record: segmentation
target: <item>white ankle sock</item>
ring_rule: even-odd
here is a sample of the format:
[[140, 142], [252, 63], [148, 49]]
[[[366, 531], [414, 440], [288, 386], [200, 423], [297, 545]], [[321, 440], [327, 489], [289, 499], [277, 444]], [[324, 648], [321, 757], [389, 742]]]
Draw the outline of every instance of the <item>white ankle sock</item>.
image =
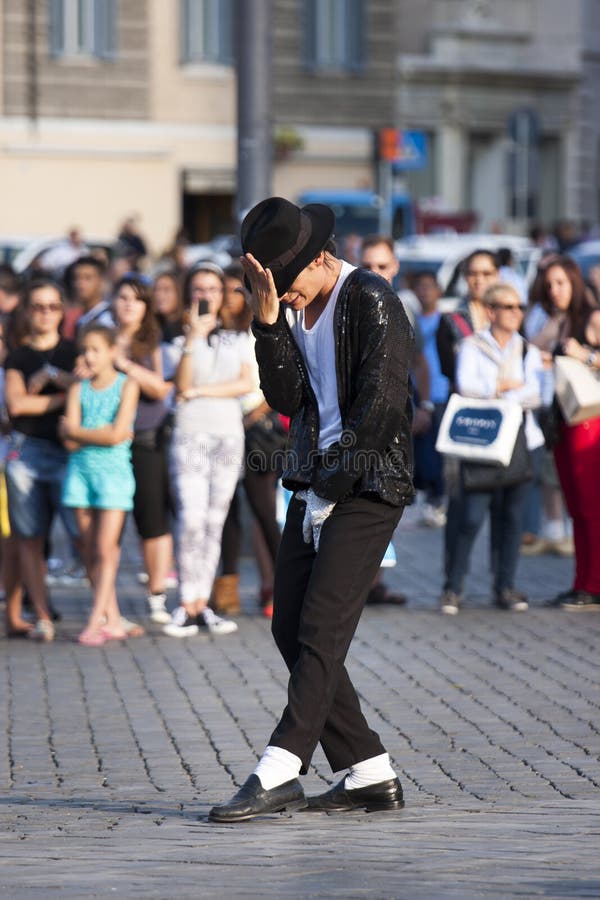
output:
[[344, 782], [345, 790], [362, 788], [395, 778], [396, 774], [391, 766], [388, 752], [360, 762], [350, 767], [349, 771]]
[[265, 750], [255, 769], [253, 774], [257, 775], [264, 790], [270, 790], [298, 777], [302, 763], [300, 758], [285, 749], [276, 746], [268, 745]]
[[549, 541], [560, 541], [565, 539], [565, 528], [562, 519], [558, 520], [547, 520], [544, 527], [543, 532], [545, 539]]

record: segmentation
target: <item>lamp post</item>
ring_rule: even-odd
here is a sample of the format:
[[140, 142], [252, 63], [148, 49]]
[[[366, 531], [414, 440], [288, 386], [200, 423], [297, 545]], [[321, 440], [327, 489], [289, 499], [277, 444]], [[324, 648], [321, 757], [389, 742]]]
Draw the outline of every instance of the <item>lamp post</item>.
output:
[[238, 222], [250, 207], [271, 194], [272, 145], [271, 102], [271, 56], [272, 0], [235, 0], [236, 19], [238, 126], [237, 153], [238, 183], [237, 187], [236, 212]]

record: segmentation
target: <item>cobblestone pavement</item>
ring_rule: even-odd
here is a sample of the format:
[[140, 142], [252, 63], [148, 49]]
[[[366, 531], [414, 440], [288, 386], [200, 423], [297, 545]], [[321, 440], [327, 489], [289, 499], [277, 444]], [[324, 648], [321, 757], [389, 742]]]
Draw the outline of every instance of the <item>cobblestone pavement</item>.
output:
[[[52, 646], [0, 639], [0, 894], [1, 898], [58, 897], [368, 897], [373, 898], [600, 897], [600, 613], [570, 613], [542, 608], [542, 601], [568, 585], [572, 562], [549, 557], [521, 561], [520, 582], [533, 599], [529, 613], [510, 615], [489, 608], [485, 535], [477, 545], [468, 605], [457, 618], [440, 617], [435, 608], [440, 584], [441, 534], [419, 526], [417, 510], [409, 510], [394, 536], [399, 564], [385, 579], [411, 596], [408, 609], [368, 608], [348, 658], [369, 721], [381, 734], [405, 787], [406, 809], [400, 813], [366, 815], [282, 814], [231, 827], [211, 825], [205, 817], [212, 804], [227, 798], [250, 772], [284, 704], [286, 675], [270, 637], [268, 624], [256, 614], [254, 568], [245, 560], [242, 580], [245, 611], [236, 636], [169, 640], [153, 625], [145, 637], [95, 649], [79, 647], [74, 641], [89, 601], [85, 589], [54, 589], [55, 600], [65, 616]], [[135, 582], [136, 543], [128, 538], [120, 591], [125, 613], [144, 617], [143, 591]], [[319, 749], [305, 784], [307, 792], [321, 791], [333, 778]]]

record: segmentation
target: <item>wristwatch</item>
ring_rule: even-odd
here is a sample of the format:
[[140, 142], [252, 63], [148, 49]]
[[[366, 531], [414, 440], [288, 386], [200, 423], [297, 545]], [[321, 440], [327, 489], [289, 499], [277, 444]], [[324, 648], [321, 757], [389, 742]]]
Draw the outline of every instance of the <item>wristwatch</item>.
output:
[[591, 351], [588, 356], [586, 360], [586, 365], [594, 369], [596, 365], [596, 361], [598, 357], [598, 353], [595, 351]]
[[430, 400], [424, 400], [419, 402], [419, 407], [420, 409], [429, 413], [433, 413], [435, 407], [434, 403]]
[[58, 368], [50, 364], [46, 364], [44, 367], [45, 371], [48, 376], [50, 380], [54, 381], [58, 375]]

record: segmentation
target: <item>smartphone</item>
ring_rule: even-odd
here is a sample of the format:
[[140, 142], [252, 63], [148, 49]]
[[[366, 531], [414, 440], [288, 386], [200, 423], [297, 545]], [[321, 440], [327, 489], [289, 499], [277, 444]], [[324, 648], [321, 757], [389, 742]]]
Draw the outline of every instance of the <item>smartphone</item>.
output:
[[200, 299], [198, 305], [198, 315], [205, 315], [209, 313], [209, 301], [205, 299]]

